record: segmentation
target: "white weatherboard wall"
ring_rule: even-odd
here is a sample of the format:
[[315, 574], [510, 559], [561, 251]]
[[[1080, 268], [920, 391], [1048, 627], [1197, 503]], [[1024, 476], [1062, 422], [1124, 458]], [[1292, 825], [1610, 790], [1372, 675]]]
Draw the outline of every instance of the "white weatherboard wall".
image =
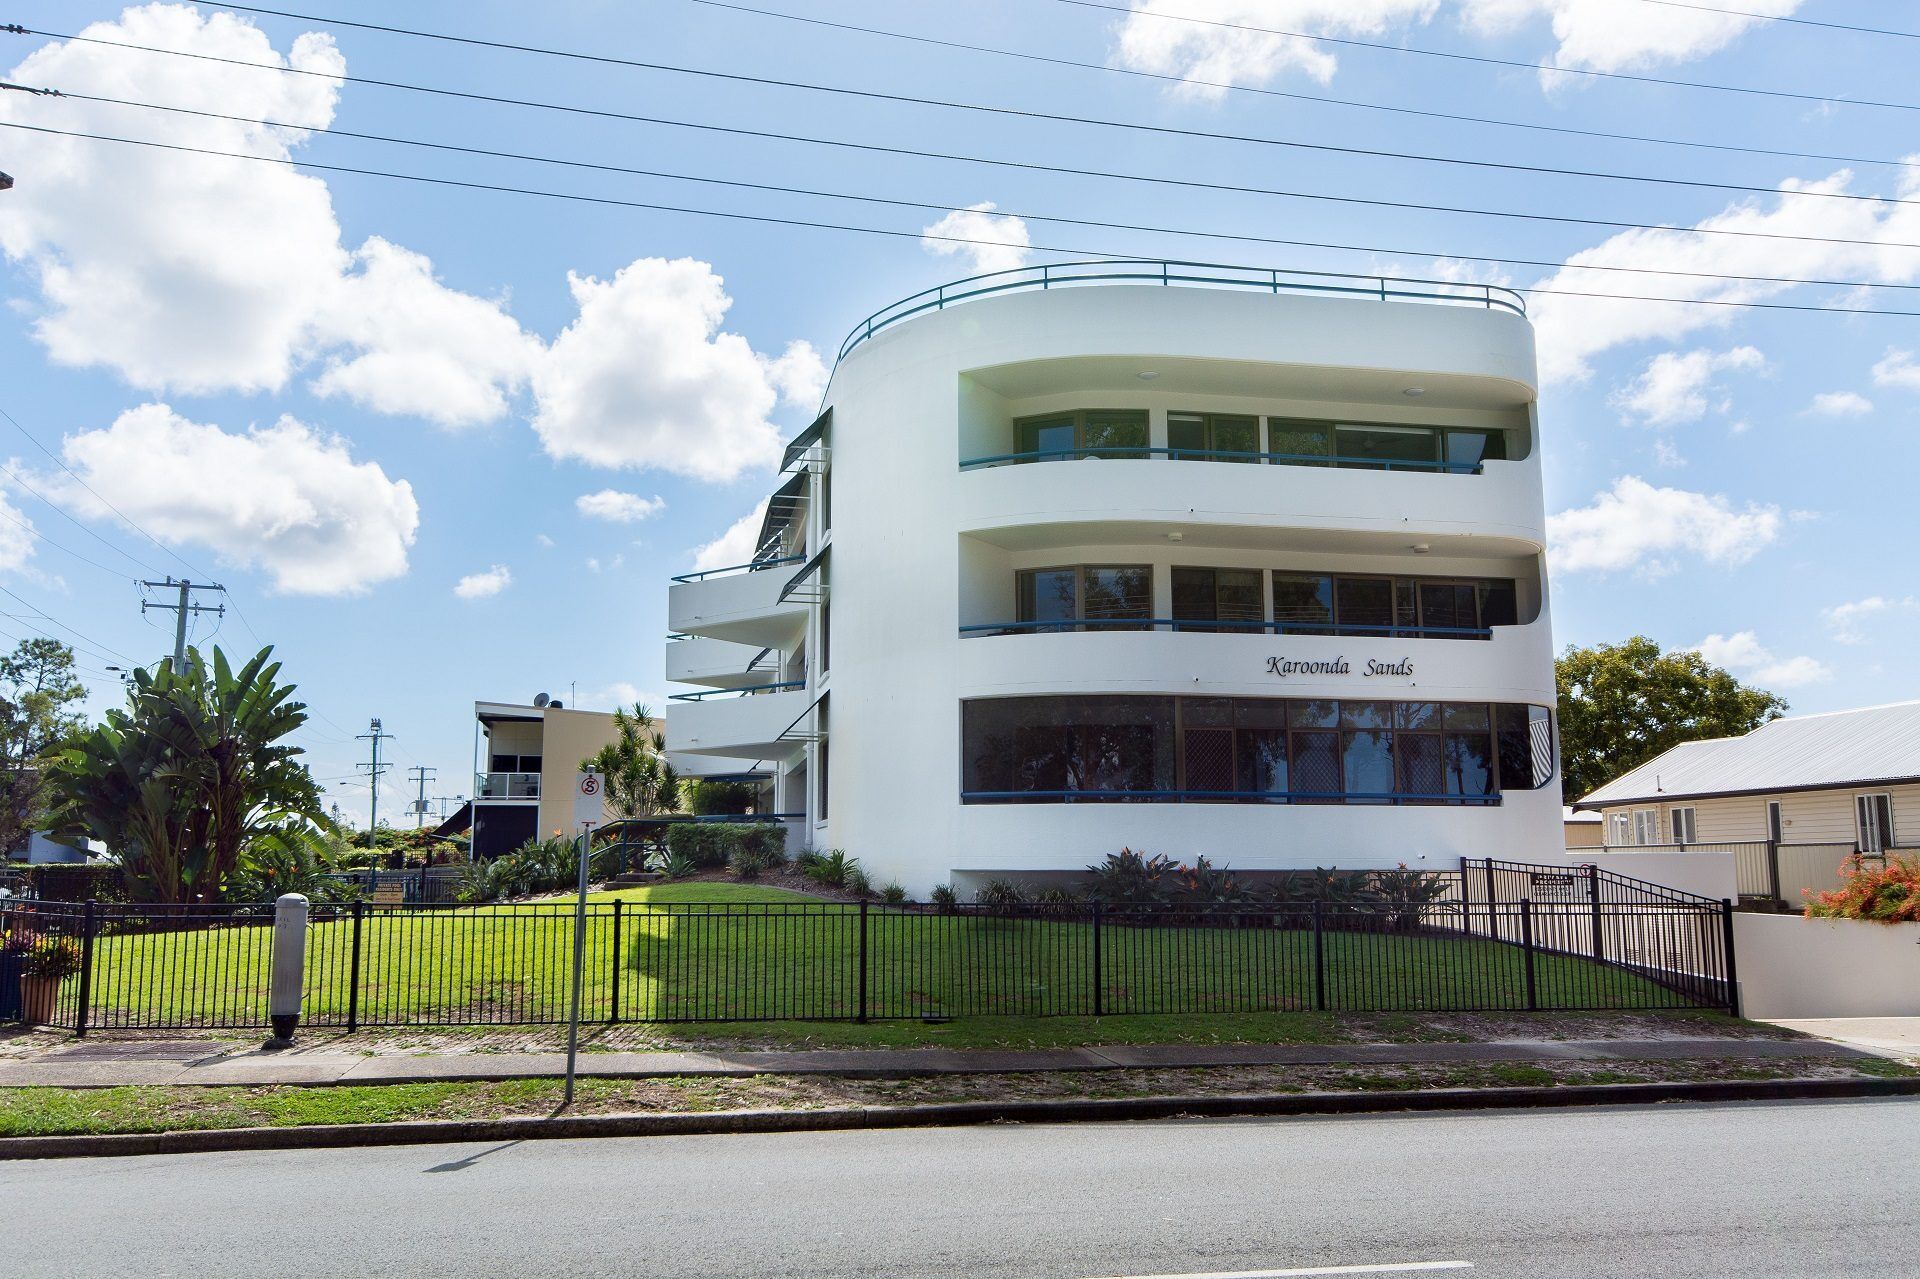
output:
[[1764, 1019], [1920, 1016], [1920, 924], [1890, 924], [1739, 912], [1734, 915], [1736, 963], [1741, 990], [1741, 1011], [1745, 1016]]
[[[1545, 619], [1544, 542], [1532, 332], [1525, 319], [1499, 310], [1169, 287], [1106, 286], [1009, 294], [923, 314], [865, 340], [837, 368], [832, 383], [832, 669], [812, 686], [831, 690], [831, 819], [814, 837], [859, 857], [876, 883], [896, 879], [917, 896], [960, 873], [1074, 870], [1124, 846], [1240, 868], [1455, 866], [1463, 856], [1561, 860], [1561, 797], [1557, 782], [1488, 807], [1127, 803], [961, 804], [960, 705], [964, 699], [1008, 695], [1104, 693], [1477, 700], [1554, 706], [1551, 633]], [[1450, 568], [1522, 564], [1522, 624], [1489, 641], [1122, 632], [960, 638], [959, 624], [1013, 618], [1011, 568], [1036, 562], [1128, 562], [1115, 548], [1153, 547], [1157, 578], [1172, 564], [1223, 564], [1223, 552], [1261, 552], [1269, 563], [1363, 557], [1409, 575], [1428, 571], [1413, 544]], [[1192, 410], [1501, 426], [1519, 455], [1471, 476], [1157, 459], [1048, 462], [962, 471], [960, 460], [1013, 451], [1011, 418], [1062, 407], [1148, 409], [1153, 444], [1165, 444], [1166, 412]], [[1355, 675], [1277, 678], [1266, 670], [1269, 657], [1346, 659]], [[1366, 659], [1413, 660], [1412, 676], [1364, 677]]]

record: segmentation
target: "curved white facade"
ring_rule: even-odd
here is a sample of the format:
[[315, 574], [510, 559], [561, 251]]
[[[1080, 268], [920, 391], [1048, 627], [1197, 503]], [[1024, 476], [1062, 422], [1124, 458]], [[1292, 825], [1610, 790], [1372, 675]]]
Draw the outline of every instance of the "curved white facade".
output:
[[[1004, 874], [1076, 871], [1123, 846], [1241, 869], [1452, 865], [1461, 855], [1538, 860], [1559, 856], [1561, 795], [1543, 714], [1533, 714], [1534, 776], [1475, 792], [1474, 705], [1497, 728], [1554, 704], [1531, 326], [1509, 309], [1144, 284], [1112, 284], [1003, 293], [905, 318], [856, 345], [837, 367], [827, 397], [830, 424], [798, 461], [780, 566], [673, 586], [672, 625], [707, 646], [669, 669], [720, 690], [742, 686], [717, 653], [757, 657], [766, 694], [678, 703], [669, 717], [670, 750], [776, 776], [775, 808], [803, 817], [812, 843], [856, 855], [877, 885], [895, 879], [912, 892]], [[1318, 589], [1356, 618], [1363, 600], [1395, 600], [1389, 625], [1299, 624]], [[1077, 723], [1085, 705], [1148, 725], [987, 729], [1031, 713]], [[1379, 465], [1342, 448], [1421, 449], [1432, 440], [1442, 463]], [[1115, 438], [1125, 447], [1054, 447], [1074, 414]], [[1511, 779], [1524, 771], [1520, 736], [1487, 739]], [[1236, 610], [1192, 616], [1192, 601], [1209, 581]], [[1324, 751], [1346, 760], [1342, 792], [1324, 794]], [[1067, 595], [1102, 614], [1028, 616]], [[1464, 727], [1464, 746], [1442, 740], [1437, 704]], [[1347, 709], [1287, 709], [1269, 699], [1346, 701]], [[1493, 457], [1449, 466], [1450, 449], [1488, 447]], [[1458, 755], [1467, 794], [1440, 780]]]

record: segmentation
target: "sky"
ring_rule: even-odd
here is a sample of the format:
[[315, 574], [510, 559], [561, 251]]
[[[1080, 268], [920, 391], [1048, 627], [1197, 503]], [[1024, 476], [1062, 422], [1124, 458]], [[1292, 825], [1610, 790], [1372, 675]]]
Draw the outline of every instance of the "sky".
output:
[[[269, 642], [314, 714], [298, 739], [333, 802], [364, 823], [368, 720], [390, 732], [380, 815], [405, 826], [414, 768], [436, 769], [429, 798], [470, 793], [474, 699], [661, 706], [667, 577], [742, 559], [785, 440], [813, 419], [839, 342], [866, 314], [919, 289], [982, 271], [1109, 254], [1491, 283], [1525, 289], [1538, 338], [1555, 643], [1591, 644], [1642, 634], [1704, 655], [1810, 712], [1920, 697], [1920, 580], [1911, 507], [1920, 446], [1920, 100], [1910, 72], [1917, 39], [1821, 24], [1900, 26], [1897, 8], [1864, 0], [1743, 0], [1744, 17], [1708, 11], [1727, 0], [749, 0], [327, 3], [290, 17], [195, 5], [15, 1], [8, 18], [40, 34], [0, 34], [5, 80], [65, 97], [0, 92], [0, 332], [0, 638], [49, 633], [75, 644], [94, 713], [120, 700], [112, 668], [153, 663], [171, 651], [170, 594], [136, 584], [178, 575], [225, 584], [227, 613], [194, 617], [194, 641], [242, 654]], [[344, 25], [356, 20], [490, 43], [462, 43]]]

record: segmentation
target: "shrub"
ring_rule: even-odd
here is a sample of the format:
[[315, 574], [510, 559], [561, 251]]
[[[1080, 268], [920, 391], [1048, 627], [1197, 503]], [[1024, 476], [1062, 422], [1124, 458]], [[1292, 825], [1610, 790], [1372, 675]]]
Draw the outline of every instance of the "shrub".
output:
[[870, 880], [866, 872], [854, 861], [850, 861], [842, 875], [840, 885], [842, 889], [857, 896], [864, 897], [871, 895]]
[[1089, 896], [1105, 905], [1139, 907], [1165, 905], [1177, 895], [1180, 866], [1164, 855], [1144, 856], [1124, 847], [1118, 854], [1111, 854], [1101, 863], [1087, 867], [1094, 879]]
[[816, 854], [802, 866], [802, 873], [808, 878], [827, 887], [845, 887], [849, 873], [858, 869], [858, 860], [847, 855], [844, 850], [832, 849], [823, 854]]
[[1804, 910], [1807, 918], [1843, 918], [1887, 923], [1920, 922], [1920, 856], [1888, 854], [1880, 865], [1871, 867], [1858, 855], [1850, 857], [1842, 868], [1842, 885], [1838, 890], [1813, 894]]
[[1399, 931], [1409, 931], [1418, 926], [1425, 912], [1446, 896], [1450, 886], [1440, 875], [1430, 872], [1411, 871], [1402, 863], [1395, 871], [1374, 872], [1371, 886], [1375, 899], [1390, 910], [1390, 925]]
[[1191, 868], [1182, 867], [1175, 878], [1174, 899], [1184, 904], [1207, 905], [1242, 905], [1255, 901], [1255, 893], [1232, 872], [1214, 867], [1205, 856], [1199, 856]]
[[688, 822], [672, 824], [666, 830], [666, 850], [669, 855], [677, 856], [701, 869], [717, 869], [725, 866], [735, 842], [730, 827], [721, 823]]
[[78, 940], [65, 936], [46, 936], [38, 939], [23, 953], [21, 972], [26, 976], [59, 981], [79, 972], [83, 961], [83, 952]]
[[727, 827], [733, 842], [740, 848], [761, 859], [767, 869], [783, 864], [785, 860], [786, 828], [778, 823], [764, 822], [747, 824], [735, 824]]
[[942, 883], [934, 886], [929, 895], [929, 901], [940, 913], [947, 914], [952, 913], [957, 903], [957, 896], [951, 884]]
[[992, 909], [1008, 909], [1027, 904], [1027, 895], [1018, 883], [1002, 878], [995, 878], [985, 882], [975, 893], [975, 904]]
[[697, 873], [702, 868], [684, 853], [674, 851], [671, 847], [666, 852], [653, 856], [649, 867], [669, 879], [680, 879], [689, 877]]
[[890, 905], [898, 905], [906, 903], [909, 899], [905, 888], [896, 881], [891, 881], [881, 888], [879, 895], [882, 901]]
[[1032, 899], [1035, 903], [1055, 907], [1079, 906], [1083, 903], [1083, 895], [1069, 888], [1055, 885], [1041, 889], [1035, 893]]
[[752, 783], [715, 781], [696, 779], [684, 779], [679, 783], [681, 801], [687, 812], [697, 816], [714, 815], [736, 815], [746, 813], [757, 797], [757, 789]]
[[728, 872], [742, 880], [755, 880], [763, 873], [783, 864], [784, 860], [779, 853], [758, 843], [743, 840], [736, 843], [729, 853], [727, 859]]

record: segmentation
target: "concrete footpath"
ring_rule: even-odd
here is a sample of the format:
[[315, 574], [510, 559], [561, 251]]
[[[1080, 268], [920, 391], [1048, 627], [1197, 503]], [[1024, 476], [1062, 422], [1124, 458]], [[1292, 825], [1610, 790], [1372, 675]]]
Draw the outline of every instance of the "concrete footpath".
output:
[[[1690, 1061], [1848, 1061], [1877, 1055], [1862, 1049], [1825, 1041], [1719, 1037], [1692, 1039], [1454, 1042], [1310, 1045], [1151, 1045], [1027, 1050], [941, 1049], [690, 1052], [675, 1051], [582, 1053], [579, 1060], [582, 1077], [637, 1079], [673, 1076], [742, 1077], [771, 1074], [827, 1075], [854, 1078], [900, 1078], [969, 1074], [1341, 1064], [1486, 1064], [1548, 1062]], [[553, 1052], [386, 1055], [328, 1052], [280, 1053], [182, 1040], [78, 1043], [24, 1059], [0, 1061], [0, 1086], [103, 1087], [134, 1085], [360, 1085], [553, 1077], [564, 1073], [565, 1055]]]

